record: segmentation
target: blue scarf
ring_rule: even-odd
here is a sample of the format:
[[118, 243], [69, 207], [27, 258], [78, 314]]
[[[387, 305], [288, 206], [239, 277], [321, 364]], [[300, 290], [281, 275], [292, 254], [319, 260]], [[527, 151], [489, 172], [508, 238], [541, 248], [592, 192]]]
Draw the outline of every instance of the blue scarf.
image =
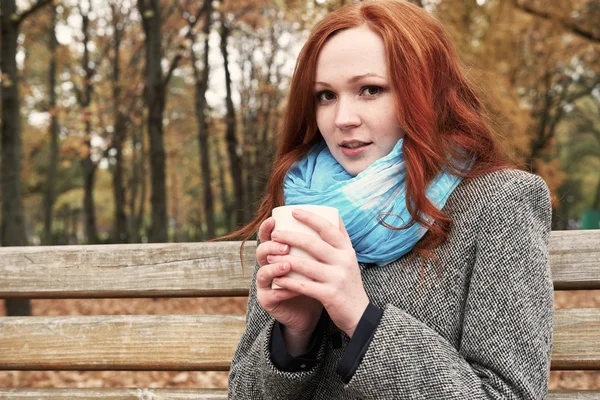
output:
[[[382, 266], [396, 260], [410, 251], [427, 232], [427, 228], [418, 223], [405, 230], [392, 230], [382, 225], [378, 219], [392, 226], [399, 227], [407, 225], [411, 218], [406, 206], [406, 172], [402, 149], [403, 139], [400, 139], [389, 154], [377, 160], [362, 172], [355, 176], [350, 175], [333, 157], [324, 141], [313, 147], [305, 157], [290, 168], [284, 182], [284, 191], [285, 205], [310, 204], [331, 206], [338, 209], [349, 235], [359, 262], [376, 264]], [[451, 193], [458, 185], [462, 179], [443, 171], [431, 183], [426, 194], [428, 198], [436, 208], [442, 209]], [[426, 217], [428, 222], [432, 222], [431, 217]]]

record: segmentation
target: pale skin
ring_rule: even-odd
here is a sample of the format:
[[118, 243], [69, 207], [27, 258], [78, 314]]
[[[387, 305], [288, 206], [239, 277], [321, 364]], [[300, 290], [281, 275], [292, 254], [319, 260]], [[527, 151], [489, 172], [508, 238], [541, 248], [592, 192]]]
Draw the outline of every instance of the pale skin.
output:
[[[280, 230], [273, 231], [274, 223], [272, 218], [267, 219], [259, 229], [260, 244], [256, 253], [260, 268], [257, 274], [257, 298], [262, 307], [274, 318], [286, 327], [284, 337], [291, 355], [297, 355], [305, 351], [317, 323], [323, 307], [326, 309], [333, 323], [351, 338], [369, 302], [362, 280], [358, 262], [348, 234], [341, 219], [338, 228], [323, 218], [311, 212], [302, 210], [294, 210], [293, 217], [310, 227], [320, 234], [322, 241], [316, 241], [311, 236], [295, 232]], [[300, 248], [314, 257], [317, 261], [288, 256], [289, 247], [283, 249], [282, 245]], [[284, 276], [291, 270], [312, 279], [309, 281], [296, 279]], [[284, 288], [271, 290], [271, 281]]]
[[[386, 58], [385, 44], [381, 38], [365, 25], [339, 32], [326, 42], [318, 56], [313, 90], [316, 97], [316, 120], [318, 128], [332, 155], [341, 166], [352, 176], [359, 174], [375, 161], [389, 154], [404, 133], [396, 114], [395, 91], [390, 79]], [[353, 141], [369, 144], [358, 154], [348, 154], [343, 147], [344, 142]]]
[[[300, 233], [279, 230], [274, 231], [274, 220], [270, 217], [262, 223], [259, 229], [260, 244], [255, 252], [260, 266], [256, 280], [258, 302], [271, 316], [285, 326], [284, 337], [289, 352], [293, 357], [306, 351], [311, 337], [324, 307], [335, 325], [351, 338], [369, 302], [362, 280], [356, 255], [342, 219], [337, 227], [316, 214], [296, 209], [293, 214], [296, 219], [320, 233], [321, 241]], [[387, 155], [404, 134], [396, 117], [395, 93], [389, 79], [384, 42], [380, 37], [365, 25], [341, 31], [326, 41], [318, 56], [314, 85], [316, 120], [319, 131], [336, 161], [352, 176], [357, 175], [378, 159]], [[288, 256], [289, 246], [304, 250], [318, 261]], [[362, 143], [361, 152], [352, 152], [346, 147], [348, 142]], [[308, 281], [284, 276], [291, 270], [312, 279]], [[271, 290], [271, 281], [284, 289]]]

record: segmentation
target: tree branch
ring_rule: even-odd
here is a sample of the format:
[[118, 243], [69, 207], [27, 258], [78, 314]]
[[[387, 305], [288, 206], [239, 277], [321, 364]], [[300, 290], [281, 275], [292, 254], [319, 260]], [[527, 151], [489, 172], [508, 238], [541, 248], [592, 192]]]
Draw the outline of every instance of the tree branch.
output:
[[548, 20], [555, 20], [559, 22], [565, 29], [569, 30], [573, 33], [585, 39], [593, 42], [600, 43], [600, 34], [587, 31], [579, 27], [576, 23], [571, 20], [567, 18], [556, 16], [551, 15], [550, 13], [537, 10], [530, 6], [522, 4], [520, 4], [518, 0], [512, 0], [515, 7], [531, 15]]
[[579, 91], [570, 96], [566, 103], [572, 103], [578, 99], [585, 96], [589, 95], [596, 87], [596, 86], [600, 85], [600, 76], [598, 76], [594, 82]]
[[174, 58], [171, 63], [169, 70], [163, 82], [163, 86], [166, 86], [170, 80], [171, 77], [178, 64], [182, 57], [185, 47], [181, 43], [178, 47], [176, 56]]
[[101, 51], [97, 53], [95, 58], [93, 62], [95, 66], [94, 70], [94, 74], [97, 73], [97, 69], [99, 64], [108, 56], [109, 52], [112, 48], [110, 41], [111, 40], [106, 40], [103, 47]]
[[22, 13], [17, 21], [17, 25], [21, 24], [25, 19], [37, 11], [44, 6], [51, 3], [53, 1], [51, 0], [38, 0], [35, 4], [30, 7], [31, 8]]
[[188, 20], [188, 30], [183, 37], [182, 42], [177, 47], [177, 53], [172, 61], [167, 74], [163, 82], [163, 86], [167, 85], [173, 73], [184, 54], [185, 50], [185, 46], [183, 45], [183, 41], [189, 40], [194, 28], [196, 24], [207, 7], [205, 2], [205, 4], [197, 10], [194, 20]]
[[83, 105], [82, 92], [78, 86], [75, 82], [72, 82], [73, 86], [73, 90], [75, 94], [76, 99], [78, 104]]

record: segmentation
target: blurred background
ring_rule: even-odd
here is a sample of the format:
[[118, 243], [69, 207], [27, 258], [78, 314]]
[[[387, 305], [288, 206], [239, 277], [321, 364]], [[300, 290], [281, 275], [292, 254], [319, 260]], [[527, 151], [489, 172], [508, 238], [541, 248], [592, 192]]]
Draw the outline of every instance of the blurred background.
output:
[[[350, 2], [342, 0], [78, 0], [1, 0], [1, 183], [0, 200], [2, 204], [0, 245], [4, 246], [203, 241], [230, 232], [250, 221], [265, 187], [275, 147], [275, 138], [295, 61], [311, 27], [326, 13]], [[453, 39], [470, 76], [480, 90], [502, 145], [516, 164], [545, 178], [553, 194], [553, 230], [600, 229], [600, 0], [412, 0], [440, 19]], [[56, 373], [0, 372], [0, 386], [219, 386], [226, 385], [226, 373]], [[245, 298], [224, 299], [87, 300], [32, 301], [34, 315], [153, 313], [218, 313], [225, 309], [245, 313]], [[551, 388], [600, 388], [600, 375], [596, 372], [553, 372]], [[600, 307], [600, 295], [590, 290], [555, 299], [558, 307], [581, 306]]]

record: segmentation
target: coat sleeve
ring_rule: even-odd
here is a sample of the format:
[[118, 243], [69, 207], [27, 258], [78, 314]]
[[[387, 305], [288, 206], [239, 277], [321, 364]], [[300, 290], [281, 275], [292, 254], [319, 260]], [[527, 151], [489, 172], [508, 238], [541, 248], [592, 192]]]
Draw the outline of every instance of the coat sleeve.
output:
[[542, 399], [546, 397], [552, 345], [553, 309], [553, 289], [549, 266], [548, 245], [551, 217], [551, 208], [548, 188], [541, 178], [531, 174], [505, 183], [484, 209], [476, 243], [476, 253], [466, 299], [460, 344], [457, 349], [431, 328], [397, 307], [387, 305], [380, 323], [360, 365], [346, 388], [365, 399], [519, 399]]
[[305, 371], [293, 372], [280, 371], [271, 360], [270, 344], [275, 322], [273, 318], [263, 310], [257, 300], [256, 293], [256, 275], [259, 267], [256, 263], [253, 275], [248, 301], [246, 317], [246, 327], [234, 354], [228, 381], [228, 399], [258, 399], [310, 399], [316, 383], [315, 379], [322, 367], [322, 362], [325, 346], [325, 338], [320, 341], [317, 362]]

